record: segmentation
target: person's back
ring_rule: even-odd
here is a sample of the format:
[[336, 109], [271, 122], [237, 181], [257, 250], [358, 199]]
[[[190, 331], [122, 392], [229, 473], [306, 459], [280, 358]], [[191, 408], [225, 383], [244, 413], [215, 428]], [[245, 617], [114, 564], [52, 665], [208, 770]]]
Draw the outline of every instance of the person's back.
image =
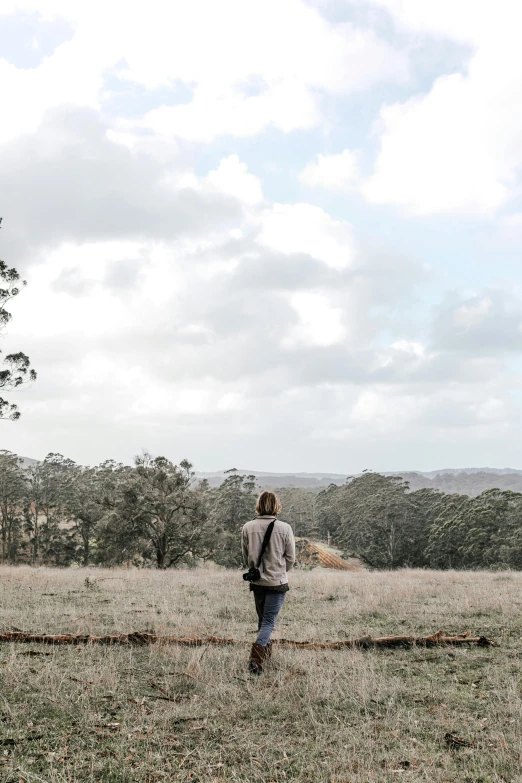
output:
[[[287, 571], [293, 566], [295, 559], [295, 547], [292, 529], [290, 525], [276, 518], [269, 545], [263, 557], [260, 567], [261, 578], [252, 584], [265, 587], [273, 587], [287, 585], [288, 581]], [[243, 527], [242, 538], [243, 560], [246, 568], [255, 567], [259, 558], [265, 533], [270, 523], [274, 520], [274, 516], [264, 515], [247, 522]]]
[[[254, 594], [256, 610], [258, 617], [258, 637], [252, 647], [249, 666], [251, 672], [257, 674], [262, 673], [264, 660], [271, 655], [271, 635], [275, 622], [284, 602], [286, 593], [289, 589], [287, 573], [292, 567], [295, 561], [295, 545], [292, 527], [276, 518], [282, 507], [274, 492], [264, 491], [259, 497], [256, 505], [257, 517], [244, 525], [242, 531], [242, 552], [244, 566], [250, 570], [244, 576], [250, 583], [250, 589]], [[259, 578], [255, 578], [257, 569]]]

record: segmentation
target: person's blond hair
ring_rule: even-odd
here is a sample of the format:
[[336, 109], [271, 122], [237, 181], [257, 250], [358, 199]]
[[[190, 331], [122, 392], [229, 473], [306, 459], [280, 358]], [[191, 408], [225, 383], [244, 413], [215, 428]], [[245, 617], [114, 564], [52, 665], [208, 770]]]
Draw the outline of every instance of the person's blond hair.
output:
[[280, 512], [282, 507], [279, 499], [275, 493], [270, 491], [263, 491], [259, 496], [256, 505], [256, 511], [259, 516], [276, 516]]

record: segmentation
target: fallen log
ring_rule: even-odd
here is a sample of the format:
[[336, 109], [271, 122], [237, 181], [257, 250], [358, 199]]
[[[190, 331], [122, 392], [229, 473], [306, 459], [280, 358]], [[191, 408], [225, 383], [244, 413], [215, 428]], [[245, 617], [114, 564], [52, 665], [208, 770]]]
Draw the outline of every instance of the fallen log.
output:
[[438, 631], [433, 634], [426, 636], [409, 636], [405, 635], [374, 638], [370, 636], [366, 636], [354, 639], [349, 639], [337, 641], [317, 642], [299, 642], [288, 640], [281, 640], [277, 643], [307, 649], [333, 649], [356, 648], [368, 649], [373, 647], [396, 648], [412, 647], [416, 646], [429, 647], [448, 645], [457, 646], [471, 644], [483, 647], [499, 646], [496, 642], [484, 636], [472, 637], [469, 631], [452, 636], [446, 636], [443, 631]]
[[[187, 637], [162, 636], [149, 632], [134, 632], [126, 634], [101, 635], [81, 634], [35, 634], [18, 631], [0, 632], [0, 643], [37, 643], [49, 645], [79, 645], [83, 644], [126, 645], [172, 644], [195, 647], [210, 645], [226, 646], [244, 644], [241, 640], [211, 636], [195, 638]], [[444, 635], [442, 630], [428, 636], [392, 636], [376, 638], [365, 636], [358, 638], [323, 642], [295, 641], [286, 639], [274, 640], [274, 644], [312, 650], [329, 649], [336, 650], [348, 648], [356, 648], [367, 649], [376, 647], [393, 648], [421, 646], [428, 647], [450, 645], [455, 646], [472, 644], [483, 647], [498, 646], [495, 642], [483, 636], [473, 637], [467, 632], [451, 636]]]

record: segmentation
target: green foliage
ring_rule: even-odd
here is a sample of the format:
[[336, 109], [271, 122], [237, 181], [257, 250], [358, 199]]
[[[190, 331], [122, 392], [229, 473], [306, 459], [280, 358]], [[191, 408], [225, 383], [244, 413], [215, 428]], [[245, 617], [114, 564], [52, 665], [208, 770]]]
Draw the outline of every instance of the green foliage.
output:
[[214, 524], [213, 533], [213, 541], [209, 542], [209, 553], [215, 562], [226, 567], [239, 567], [241, 563], [240, 532], [243, 524], [255, 516], [256, 490], [256, 477], [251, 475], [245, 476], [238, 473], [234, 468], [227, 472], [227, 477], [220, 486], [209, 492], [210, 508], [210, 515]]
[[[28, 381], [36, 380], [36, 371], [30, 367], [30, 361], [28, 356], [21, 352], [7, 354], [3, 361], [4, 369], [0, 369], [0, 390], [11, 390], [16, 389]], [[22, 280], [16, 269], [8, 267], [5, 262], [0, 260], [0, 331], [5, 328], [10, 321], [12, 316], [6, 309], [6, 305], [19, 294], [22, 288], [26, 285], [26, 281]], [[4, 418], [16, 420], [21, 416], [17, 406], [0, 397], [0, 418]]]
[[[21, 459], [7, 451], [0, 451], [0, 562], [58, 565], [110, 565], [129, 563], [160, 568], [193, 566], [205, 558], [229, 568], [241, 565], [240, 531], [243, 524], [255, 516], [256, 478], [230, 470], [220, 486], [211, 488], [207, 481], [197, 481], [190, 462], [184, 461], [176, 466], [167, 459], [143, 453], [131, 467], [108, 461], [92, 468], [80, 466], [60, 454], [49, 454], [44, 461], [24, 470]], [[366, 471], [363, 475], [317, 493], [302, 488], [284, 488], [278, 491], [283, 507], [282, 518], [290, 523], [298, 537], [328, 540], [349, 556], [358, 558], [372, 569], [391, 569], [406, 567], [449, 569], [490, 569], [509, 568], [522, 570], [522, 494], [493, 488], [473, 498], [424, 488], [412, 492], [407, 481]]]
[[501, 567], [522, 568], [522, 494], [494, 489], [490, 489], [474, 498], [459, 496], [444, 496], [438, 514], [431, 527], [427, 552], [432, 567], [453, 568], [482, 568]]
[[410, 493], [408, 484], [399, 478], [370, 473], [366, 473], [342, 486], [333, 485], [318, 495], [320, 530], [330, 531], [336, 544], [348, 554], [356, 556], [369, 566], [375, 568], [419, 567], [446, 568], [522, 568], [522, 494], [494, 489], [489, 490], [473, 498], [457, 495], [448, 495], [434, 489], [422, 489]]
[[22, 461], [17, 456], [6, 450], [0, 450], [0, 523], [1, 551], [1, 563], [16, 562], [23, 546], [22, 532], [23, 526], [23, 517], [21, 511], [25, 489], [25, 477], [21, 465]]
[[225, 530], [235, 533], [240, 529], [243, 524], [255, 515], [256, 489], [256, 477], [252, 475], [244, 476], [238, 473], [234, 468], [227, 472], [227, 477], [216, 490], [214, 497], [213, 518], [215, 522]]
[[317, 511], [318, 513], [317, 493], [306, 489], [291, 487], [277, 488], [276, 493], [281, 501], [284, 512], [284, 520], [291, 525], [296, 537], [317, 537], [318, 533], [318, 526]]
[[386, 477], [379, 474], [368, 472], [330, 492], [330, 503], [336, 510], [338, 519], [336, 534], [337, 543], [349, 555], [355, 554], [369, 566], [375, 568], [393, 568], [413, 564], [411, 546], [421, 531], [415, 523], [415, 503], [407, 492], [408, 485], [397, 477]]
[[342, 527], [341, 512], [342, 504], [338, 493], [339, 485], [331, 484], [327, 489], [323, 490], [318, 494], [316, 504], [317, 509], [316, 522], [318, 537], [322, 540], [330, 541], [330, 539], [337, 540], [341, 537]]
[[139, 554], [145, 562], [154, 562], [158, 568], [163, 569], [176, 565], [189, 555], [196, 556], [200, 554], [206, 541], [207, 515], [204, 490], [193, 488], [194, 476], [190, 462], [182, 461], [178, 467], [163, 457], [152, 457], [148, 452], [135, 459], [135, 466], [129, 470], [123, 469], [114, 487], [112, 499], [107, 497], [104, 502], [107, 512], [102, 537], [116, 562], [121, 562]]

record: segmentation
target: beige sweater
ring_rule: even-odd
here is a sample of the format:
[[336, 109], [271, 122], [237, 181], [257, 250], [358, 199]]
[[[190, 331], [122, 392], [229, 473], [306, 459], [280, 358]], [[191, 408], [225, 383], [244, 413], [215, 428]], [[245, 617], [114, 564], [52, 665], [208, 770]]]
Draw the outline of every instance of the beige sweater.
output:
[[[287, 571], [291, 569], [295, 561], [295, 543], [292, 529], [289, 524], [276, 519], [270, 541], [263, 557], [263, 561], [260, 567], [261, 579], [253, 584], [268, 587], [279, 586], [288, 583]], [[242, 555], [245, 568], [256, 567], [259, 556], [265, 532], [274, 516], [263, 516], [248, 522], [242, 528]]]

